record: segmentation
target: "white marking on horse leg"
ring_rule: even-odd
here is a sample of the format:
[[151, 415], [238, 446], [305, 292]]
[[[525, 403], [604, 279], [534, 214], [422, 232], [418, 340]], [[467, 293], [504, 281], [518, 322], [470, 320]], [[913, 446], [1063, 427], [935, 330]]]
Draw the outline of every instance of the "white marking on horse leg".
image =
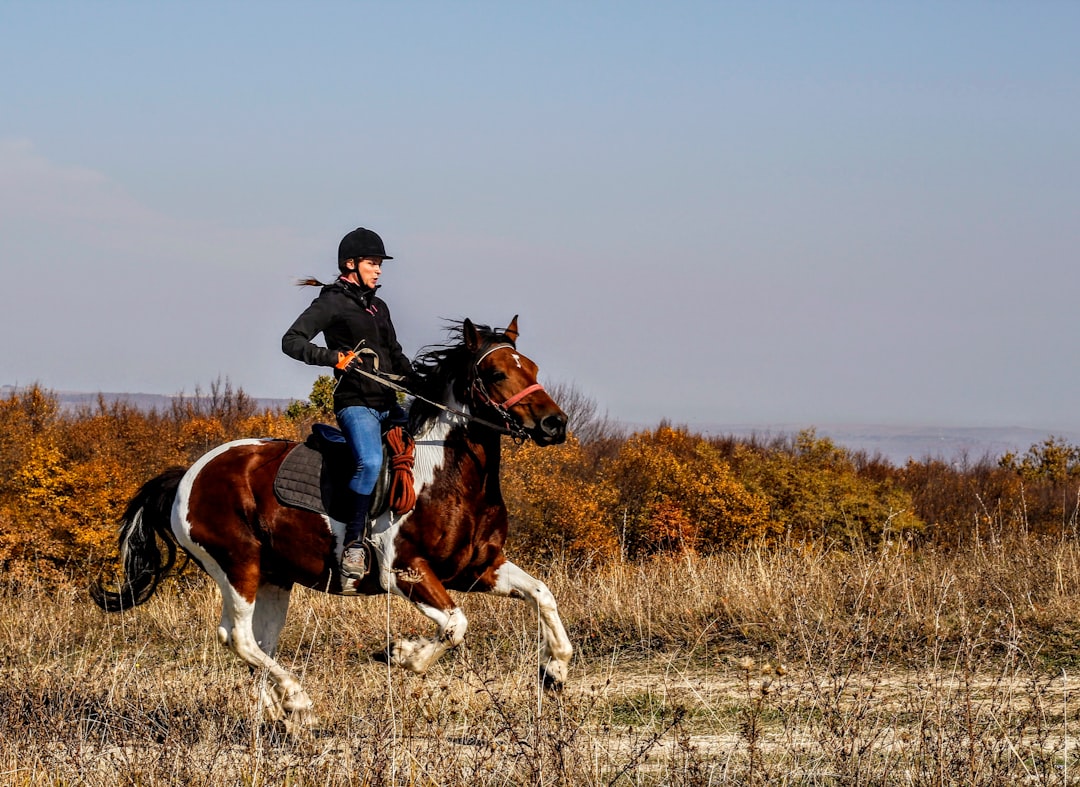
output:
[[256, 603], [247, 601], [232, 585], [224, 569], [192, 535], [193, 524], [190, 514], [190, 501], [200, 473], [215, 458], [236, 446], [261, 444], [262, 440], [238, 440], [217, 447], [196, 461], [181, 479], [172, 509], [171, 528], [179, 545], [192, 555], [219, 586], [222, 596], [222, 614], [217, 633], [219, 640], [253, 668], [267, 671], [278, 701], [271, 708], [290, 714], [289, 722], [310, 723], [313, 717], [310, 711], [312, 703], [296, 676], [282, 666], [260, 647], [259, 640], [264, 641], [271, 650], [275, 649], [287, 607], [288, 593], [282, 589], [263, 591], [262, 587], [257, 591], [256, 601], [269, 599], [266, 610], [255, 613]]
[[410, 639], [402, 638], [395, 641], [392, 646], [390, 655], [392, 663], [423, 675], [437, 659], [450, 648], [456, 647], [463, 642], [468, 624], [466, 617], [460, 608], [455, 607], [448, 611], [434, 608], [422, 603], [413, 604], [439, 627], [436, 638], [419, 637]]
[[229, 591], [232, 596], [230, 605], [232, 622], [231, 648], [240, 658], [253, 667], [267, 672], [273, 684], [281, 709], [288, 713], [298, 712], [305, 713], [309, 711], [313, 704], [295, 675], [283, 667], [260, 647], [253, 630], [253, 620], [255, 616], [255, 605], [246, 601], [229, 586]]
[[261, 649], [272, 657], [276, 656], [279, 637], [286, 620], [291, 595], [291, 591], [274, 584], [266, 583], [260, 586], [256, 597], [252, 623], [253, 634]]
[[564, 683], [573, 649], [558, 612], [556, 600], [547, 586], [511, 562], [505, 562], [496, 573], [496, 586], [491, 590], [494, 594], [524, 599], [531, 603], [538, 615], [542, 637], [540, 656], [545, 675], [557, 685]]
[[220, 644], [226, 647], [230, 647], [232, 628], [232, 616], [227, 603], [223, 600], [221, 617], [217, 631], [217, 637]]

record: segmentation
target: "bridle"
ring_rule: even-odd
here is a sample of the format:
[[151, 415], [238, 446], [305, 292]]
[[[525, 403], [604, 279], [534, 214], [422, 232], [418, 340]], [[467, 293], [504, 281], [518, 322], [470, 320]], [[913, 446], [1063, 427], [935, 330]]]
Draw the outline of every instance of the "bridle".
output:
[[528, 438], [528, 433], [521, 424], [515, 421], [508, 410], [529, 395], [538, 391], [544, 391], [543, 386], [537, 382], [527, 386], [517, 393], [501, 402], [495, 401], [480, 375], [479, 368], [482, 361], [499, 349], [508, 349], [512, 352], [516, 351], [516, 347], [512, 344], [506, 343], [497, 343], [488, 348], [476, 358], [473, 364], [472, 380], [469, 389], [474, 400], [481, 404], [494, 410], [504, 421], [504, 425], [500, 430], [510, 435], [517, 441], [523, 441]]

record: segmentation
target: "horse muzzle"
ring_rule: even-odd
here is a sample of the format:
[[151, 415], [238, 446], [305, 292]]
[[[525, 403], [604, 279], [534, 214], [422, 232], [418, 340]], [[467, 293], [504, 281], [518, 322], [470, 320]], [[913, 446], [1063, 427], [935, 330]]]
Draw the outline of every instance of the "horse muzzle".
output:
[[567, 416], [560, 412], [546, 416], [540, 420], [539, 425], [532, 430], [531, 438], [539, 445], [550, 445], [563, 443], [566, 439]]

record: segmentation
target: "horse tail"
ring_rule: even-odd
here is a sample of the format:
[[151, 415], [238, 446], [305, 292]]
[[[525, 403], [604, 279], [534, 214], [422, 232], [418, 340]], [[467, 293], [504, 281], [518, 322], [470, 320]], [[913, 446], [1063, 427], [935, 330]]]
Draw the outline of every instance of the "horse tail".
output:
[[[89, 590], [92, 600], [107, 612], [123, 611], [146, 602], [153, 594], [161, 578], [175, 563], [177, 545], [170, 526], [173, 503], [181, 480], [187, 469], [180, 467], [172, 467], [143, 485], [129, 503], [122, 518], [119, 536], [119, 546], [123, 569], [123, 582], [116, 591], [106, 590], [100, 580], [93, 582]], [[163, 542], [166, 552], [164, 563], [156, 538]]]

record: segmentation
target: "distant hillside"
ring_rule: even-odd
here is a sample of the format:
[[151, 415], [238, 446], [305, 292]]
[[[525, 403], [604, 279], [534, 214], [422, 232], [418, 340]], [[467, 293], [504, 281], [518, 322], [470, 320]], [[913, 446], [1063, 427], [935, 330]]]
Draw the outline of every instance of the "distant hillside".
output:
[[[1075, 444], [1080, 444], [1080, 430], [1044, 430], [1022, 427], [952, 427], [922, 426], [902, 427], [878, 425], [829, 425], [814, 426], [818, 436], [827, 437], [847, 449], [883, 457], [900, 467], [910, 460], [938, 459], [952, 463], [967, 459], [974, 462], [986, 457], [995, 459], [1010, 451], [1022, 454], [1032, 446], [1054, 436]], [[806, 427], [797, 425], [739, 425], [693, 424], [688, 427], [706, 435], [758, 436], [765, 439], [783, 435], [794, 435]]]
[[[141, 410], [147, 411], [154, 409], [160, 412], [171, 407], [173, 401], [180, 399], [191, 400], [196, 398], [193, 394], [169, 395], [134, 393], [97, 392], [93, 393], [81, 392], [51, 391], [57, 398], [61, 409], [69, 411], [86, 406], [92, 407], [96, 405], [100, 396], [108, 404], [118, 401], [125, 401]], [[282, 409], [288, 406], [292, 400], [251, 397], [258, 408]], [[7, 398], [18, 389], [14, 386], [2, 385], [0, 389], [0, 397]], [[204, 394], [201, 398], [209, 398]]]

